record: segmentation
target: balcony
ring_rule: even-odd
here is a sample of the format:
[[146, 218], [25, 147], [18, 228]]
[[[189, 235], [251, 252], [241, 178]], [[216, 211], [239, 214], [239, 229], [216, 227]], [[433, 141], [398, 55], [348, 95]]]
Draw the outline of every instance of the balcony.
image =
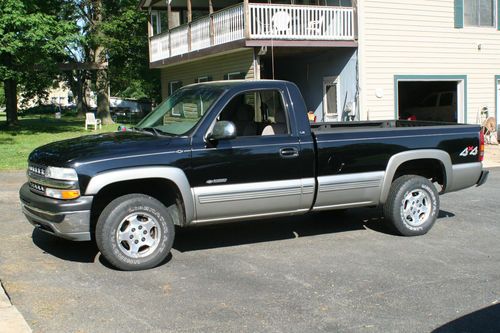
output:
[[202, 18], [174, 28], [166, 32], [150, 38], [150, 63], [156, 63], [194, 52], [240, 41], [239, 45], [246, 46], [255, 46], [273, 44], [277, 46], [303, 42], [308, 42], [304, 45], [324, 44], [335, 41], [349, 41], [353, 43], [355, 39], [354, 18], [354, 9], [345, 7], [290, 5], [278, 5], [250, 3], [246, 5], [242, 3], [224, 9]]

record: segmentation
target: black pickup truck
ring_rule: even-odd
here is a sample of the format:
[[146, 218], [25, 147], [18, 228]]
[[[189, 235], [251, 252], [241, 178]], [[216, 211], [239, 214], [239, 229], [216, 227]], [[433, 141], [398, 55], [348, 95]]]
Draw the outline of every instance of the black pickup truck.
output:
[[360, 122], [310, 124], [303, 99], [295, 84], [283, 81], [225, 81], [190, 85], [178, 90], [135, 127], [123, 132], [87, 136], [48, 144], [33, 151], [29, 157], [28, 181], [20, 190], [22, 209], [30, 223], [42, 230], [67, 239], [83, 241], [95, 239], [102, 254], [113, 266], [125, 270], [136, 270], [154, 267], [165, 259], [172, 247], [176, 226], [182, 227], [247, 219], [303, 214], [308, 212], [383, 205], [386, 221], [403, 236], [424, 235], [435, 222], [439, 209], [439, 195], [485, 183], [488, 173], [482, 169], [484, 146], [479, 126], [393, 120]]

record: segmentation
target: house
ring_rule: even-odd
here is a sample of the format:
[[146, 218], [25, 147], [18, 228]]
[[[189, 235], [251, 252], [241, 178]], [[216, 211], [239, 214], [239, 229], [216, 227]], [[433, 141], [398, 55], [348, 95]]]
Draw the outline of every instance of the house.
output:
[[18, 100], [18, 110], [26, 109], [34, 107], [40, 105], [51, 105], [55, 107], [67, 107], [74, 104], [74, 98], [73, 94], [67, 84], [63, 82], [54, 82], [54, 84], [48, 91], [46, 96], [42, 98], [34, 97], [29, 99], [21, 97]]
[[427, 0], [415, 1], [403, 0], [397, 1], [361, 0], [358, 4], [359, 26], [360, 112], [360, 119], [389, 119], [425, 116], [426, 111], [441, 113], [444, 120], [472, 123], [480, 123], [487, 115], [498, 118], [500, 77], [500, 0]]
[[303, 92], [308, 110], [313, 111], [319, 121], [402, 119], [438, 120], [456, 122], [480, 123], [488, 116], [496, 116], [500, 101], [500, 0], [426, 0], [418, 1], [348, 0], [273, 0], [269, 1], [249, 0], [173, 0], [165, 1], [141, 0], [140, 7], [150, 12], [149, 32], [151, 68], [160, 68], [162, 76], [162, 92], [164, 99], [181, 86], [201, 81], [243, 78], [250, 79], [285, 79], [296, 83]]
[[171, 0], [167, 1], [141, 0], [139, 7], [149, 12], [150, 68], [161, 69], [162, 98], [166, 98], [181, 86], [194, 83], [215, 80], [248, 79], [284, 79], [296, 83], [302, 90], [308, 110], [313, 111], [319, 119], [333, 121], [355, 118], [358, 93], [356, 11], [351, 0], [299, 0], [277, 1], [222, 0], [218, 1], [200, 0]]

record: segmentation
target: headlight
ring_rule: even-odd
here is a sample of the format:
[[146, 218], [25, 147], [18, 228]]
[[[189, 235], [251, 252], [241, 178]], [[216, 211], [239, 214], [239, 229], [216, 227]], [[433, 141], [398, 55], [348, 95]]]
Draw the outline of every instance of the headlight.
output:
[[69, 168], [47, 167], [45, 173], [45, 177], [60, 180], [78, 181], [78, 177], [76, 171], [73, 169]]
[[80, 191], [75, 189], [66, 190], [60, 189], [46, 188], [45, 191], [45, 195], [56, 199], [62, 199], [66, 200], [73, 199], [80, 197]]

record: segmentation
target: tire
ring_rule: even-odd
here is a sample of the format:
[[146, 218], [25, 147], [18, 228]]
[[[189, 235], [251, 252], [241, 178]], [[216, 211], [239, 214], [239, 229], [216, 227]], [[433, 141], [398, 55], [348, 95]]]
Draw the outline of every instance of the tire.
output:
[[142, 194], [129, 194], [118, 198], [109, 203], [100, 215], [96, 227], [95, 237], [97, 245], [101, 253], [110, 264], [118, 269], [128, 271], [149, 269], [158, 265], [166, 259], [172, 247], [175, 235], [174, 218], [178, 217], [178, 209], [175, 203], [167, 208], [155, 198]]
[[398, 234], [405, 236], [416, 236], [425, 234], [431, 229], [437, 218], [439, 210], [439, 195], [434, 185], [427, 179], [423, 177], [415, 175], [406, 175], [397, 179], [392, 183], [388, 197], [384, 207], [384, 213], [385, 219], [395, 230]]

